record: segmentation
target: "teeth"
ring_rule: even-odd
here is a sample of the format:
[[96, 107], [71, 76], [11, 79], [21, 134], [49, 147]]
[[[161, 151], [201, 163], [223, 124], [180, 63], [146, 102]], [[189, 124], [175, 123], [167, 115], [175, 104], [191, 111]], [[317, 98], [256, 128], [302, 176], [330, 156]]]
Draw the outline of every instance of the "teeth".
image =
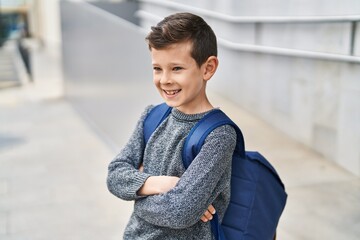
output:
[[174, 95], [180, 91], [181, 90], [165, 90], [165, 92], [169, 95]]

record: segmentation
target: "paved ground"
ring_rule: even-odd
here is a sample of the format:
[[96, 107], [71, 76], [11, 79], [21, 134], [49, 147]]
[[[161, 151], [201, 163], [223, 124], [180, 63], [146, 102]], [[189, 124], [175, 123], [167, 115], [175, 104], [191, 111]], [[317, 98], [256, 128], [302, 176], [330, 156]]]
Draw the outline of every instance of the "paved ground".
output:
[[[121, 235], [132, 208], [131, 203], [118, 200], [107, 191], [105, 181], [108, 162], [114, 157], [115, 152], [95, 133], [66, 100], [62, 98], [61, 84], [58, 70], [49, 68], [53, 64], [36, 73], [36, 81], [16, 88], [0, 90], [0, 239], [9, 240], [45, 240], [60, 239], [64, 240], [121, 239]], [[266, 155], [278, 170], [285, 184], [289, 195], [288, 202], [280, 223], [278, 239], [295, 240], [358, 240], [360, 235], [360, 179], [343, 170], [306, 147], [294, 141], [265, 123], [216, 95], [212, 94], [211, 98], [226, 111], [243, 130], [247, 143], [247, 149], [257, 149]], [[134, 125], [129, 122], [129, 128]]]

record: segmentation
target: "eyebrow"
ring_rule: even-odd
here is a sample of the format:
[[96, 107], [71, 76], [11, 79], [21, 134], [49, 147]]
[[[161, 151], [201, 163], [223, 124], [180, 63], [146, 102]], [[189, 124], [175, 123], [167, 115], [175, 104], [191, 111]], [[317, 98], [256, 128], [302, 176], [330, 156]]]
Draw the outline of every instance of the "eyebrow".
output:
[[[166, 64], [170, 66], [179, 65], [186, 65], [186, 63], [175, 62], [171, 62], [168, 64]], [[152, 62], [152, 65], [160, 65], [160, 64], [156, 62]]]

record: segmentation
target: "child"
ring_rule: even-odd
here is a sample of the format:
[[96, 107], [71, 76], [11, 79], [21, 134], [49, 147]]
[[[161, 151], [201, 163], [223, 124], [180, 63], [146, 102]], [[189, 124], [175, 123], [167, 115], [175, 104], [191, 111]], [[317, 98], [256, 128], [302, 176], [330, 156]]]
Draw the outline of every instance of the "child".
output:
[[170, 239], [190, 239], [205, 240], [214, 239], [209, 221], [216, 210], [221, 220], [228, 205], [230, 194], [231, 159], [236, 143], [236, 132], [231, 126], [225, 125], [217, 128], [208, 135], [200, 152], [185, 172], [181, 155], [184, 142], [191, 129], [201, 118], [214, 109], [206, 95], [206, 83], [214, 74], [218, 65], [216, 35], [203, 19], [198, 16], [188, 13], [178, 13], [168, 16], [155, 26], [146, 38], [151, 54], [153, 69], [153, 81], [161, 96], [168, 106], [173, 107], [171, 113], [154, 132], [145, 147], [143, 132], [143, 123], [152, 106], [146, 108], [128, 142], [114, 160], [110, 163], [107, 182], [109, 191], [121, 199], [135, 201], [134, 210], [125, 230], [124, 239], [136, 240], [159, 239], [163, 240]]

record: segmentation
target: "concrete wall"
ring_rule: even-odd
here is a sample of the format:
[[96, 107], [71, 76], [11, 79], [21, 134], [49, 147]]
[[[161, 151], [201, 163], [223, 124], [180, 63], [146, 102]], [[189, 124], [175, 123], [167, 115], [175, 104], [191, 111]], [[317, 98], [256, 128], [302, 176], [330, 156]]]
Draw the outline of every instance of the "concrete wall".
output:
[[138, 3], [135, 1], [124, 1], [120, 3], [115, 1], [111, 2], [107, 1], [96, 1], [92, 2], [89, 2], [96, 6], [106, 11], [122, 18], [123, 19], [138, 25], [138, 19], [134, 14], [135, 11], [138, 10]]
[[360, 134], [359, 130], [360, 116], [359, 112], [360, 106], [360, 86], [358, 81], [360, 74], [360, 64], [355, 64], [340, 62], [263, 54], [247, 52], [240, 52], [221, 48], [221, 66], [215, 78], [210, 86], [221, 94], [226, 96], [248, 110], [264, 119], [269, 123], [301, 142], [311, 147], [355, 174], [359, 174], [359, 154]]
[[59, 48], [61, 43], [60, 19], [59, 12], [59, 0], [50, 0], [52, 1], [44, 0], [33, 0], [29, 2], [29, 10], [30, 8], [29, 17], [30, 31], [32, 36], [36, 38], [42, 42], [46, 46], [55, 48]]
[[219, 54], [220, 64], [219, 69], [209, 87], [260, 117], [297, 140], [311, 147], [318, 152], [355, 174], [360, 175], [360, 59], [353, 56], [359, 56], [360, 41], [359, 32], [359, 24], [343, 21], [299, 21], [292, 19], [288, 21], [250, 20], [226, 20], [227, 15], [216, 16], [220, 12], [242, 15], [280, 14], [280, 12], [294, 15], [307, 12], [305, 10], [313, 9], [306, 14], [344, 14], [360, 12], [360, 1], [344, 1], [342, 6], [326, 4], [322, 5], [323, 1], [277, 1], [271, 2], [267, 8], [257, 1], [222, 1], [215, 6], [216, 12], [207, 12], [202, 9], [213, 9], [207, 1], [184, 1], [188, 4], [158, 3], [162, 1], [142, 1], [140, 19], [142, 26], [147, 29], [168, 14], [180, 11], [191, 11], [203, 16], [213, 28], [219, 39]]
[[[147, 84], [149, 89], [153, 87], [151, 81], [151, 64], [144, 38], [150, 28], [166, 15], [179, 11], [192, 11], [204, 17], [214, 29], [219, 39], [219, 51], [220, 67], [214, 78], [210, 82], [209, 87], [260, 117], [300, 142], [304, 143], [355, 174], [360, 175], [360, 83], [359, 79], [360, 73], [360, 49], [359, 25], [348, 21], [279, 21], [235, 20], [227, 15], [213, 15], [203, 11], [210, 1], [199, 1], [174, 5], [174, 1], [140, 1], [142, 12], [137, 12], [142, 28], [106, 12], [88, 3], [72, 1], [61, 1], [64, 68], [67, 95], [89, 119], [101, 127], [103, 133], [110, 136], [119, 147], [122, 143], [116, 139], [119, 132], [114, 132], [114, 126], [119, 125], [119, 130], [128, 135], [132, 129], [121, 129], [123, 110], [136, 120], [141, 109], [133, 109], [128, 102], [139, 101], [144, 103], [161, 101], [153, 89], [147, 92], [136, 92], [136, 84]], [[255, 15], [257, 1], [251, 3], [247, 1], [250, 13]], [[285, 4], [279, 0], [277, 4], [268, 9], [269, 14]], [[223, 8], [239, 4], [231, 1], [223, 1]], [[345, 14], [346, 1], [337, 14]], [[289, 9], [296, 9], [296, 1], [291, 1]], [[317, 14], [325, 14], [324, 9], [319, 8]], [[300, 8], [310, 7], [309, 2]], [[192, 8], [192, 3], [201, 8]], [[347, 8], [348, 14], [352, 8]], [[317, 7], [316, 1], [312, 6]]]
[[[129, 136], [133, 129], [128, 127], [124, 122], [133, 121], [135, 128], [135, 123], [147, 104], [160, 102], [152, 83], [152, 73], [150, 56], [144, 39], [145, 35], [141, 28], [101, 9], [88, 3], [72, 1], [61, 1], [62, 48], [66, 98], [71, 100], [74, 105], [93, 125], [100, 135], [117, 151], [123, 144], [124, 135]], [[140, 83], [144, 88], [138, 89]], [[141, 89], [150, 90], [145, 92]], [[120, 3], [119, 7], [123, 7]], [[138, 108], [135, 106], [143, 106]]]

